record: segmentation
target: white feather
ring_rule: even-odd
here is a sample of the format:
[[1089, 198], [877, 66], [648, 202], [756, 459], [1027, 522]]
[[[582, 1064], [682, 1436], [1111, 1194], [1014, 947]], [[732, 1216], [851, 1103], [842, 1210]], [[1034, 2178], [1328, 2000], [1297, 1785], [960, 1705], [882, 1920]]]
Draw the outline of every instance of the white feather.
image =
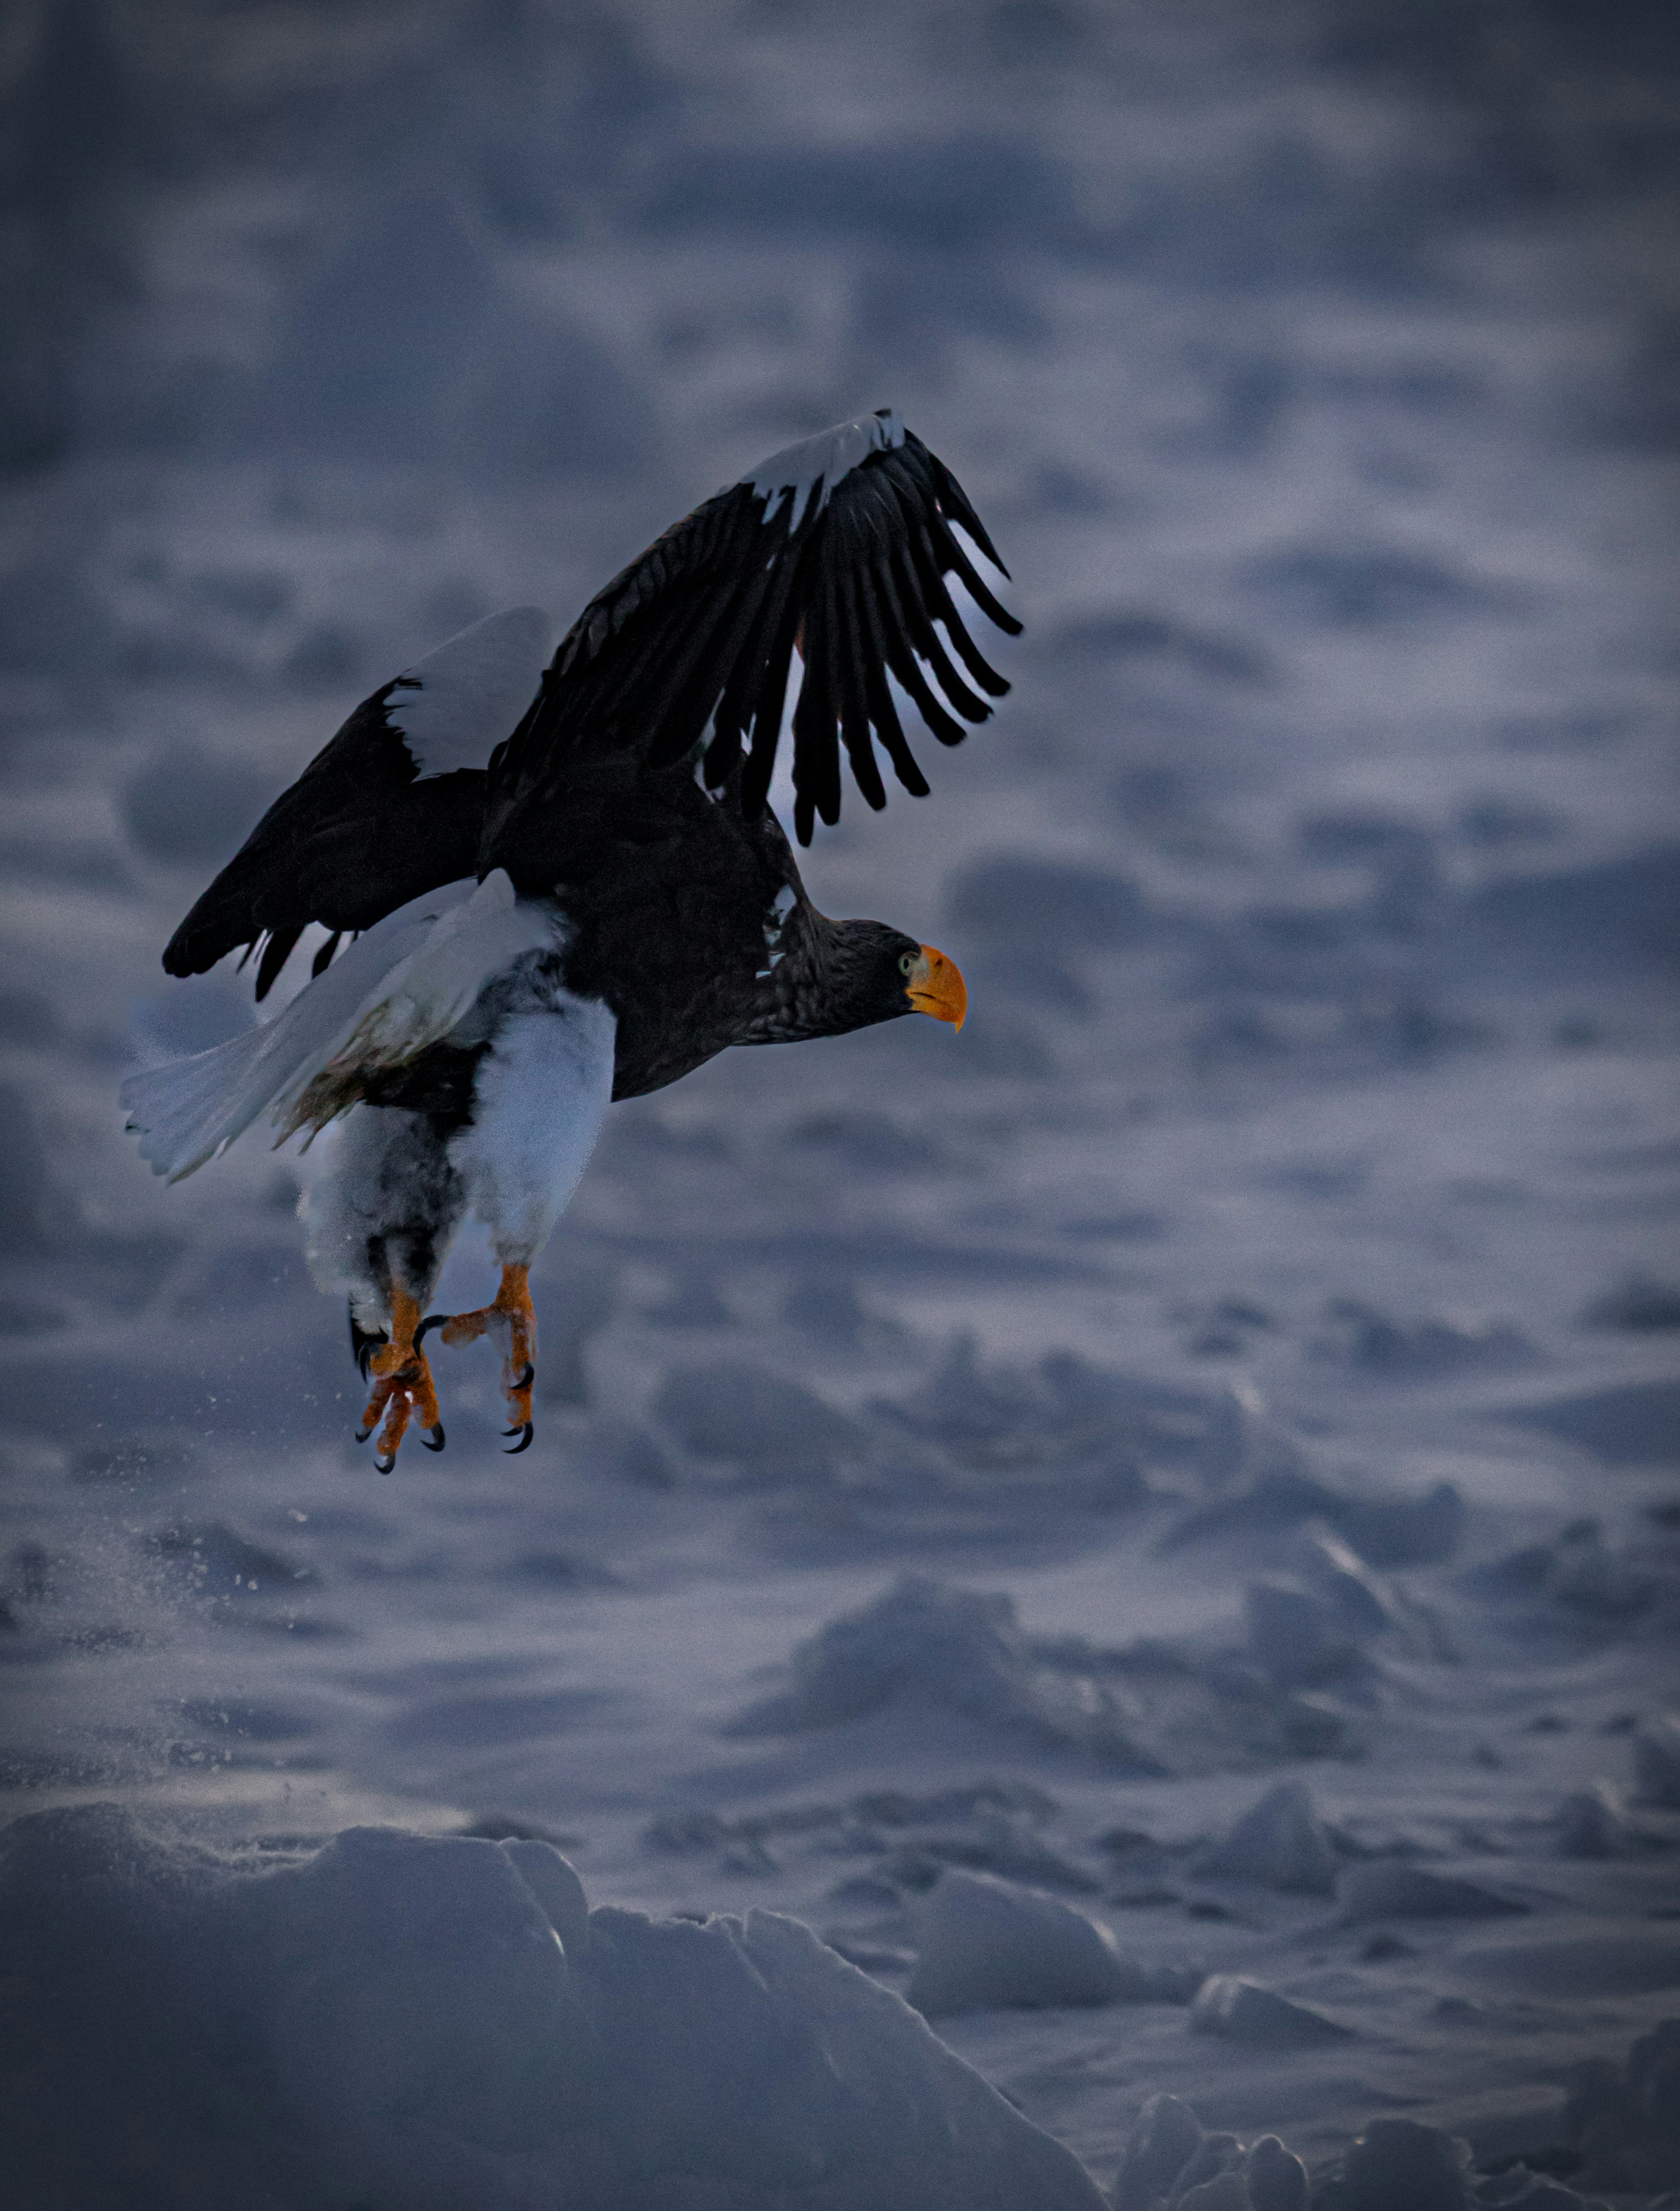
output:
[[490, 1229], [493, 1251], [502, 1263], [526, 1263], [541, 1247], [569, 1202], [587, 1163], [611, 1098], [615, 1066], [616, 1017], [604, 1003], [559, 991], [542, 1011], [512, 1015], [500, 1022], [475, 1077], [473, 1120], [449, 1141], [449, 1161], [464, 1182], [471, 1212]]
[[488, 617], [465, 628], [403, 673], [388, 695], [386, 718], [401, 734], [422, 780], [464, 769], [484, 768], [494, 747], [511, 734], [532, 701], [554, 645], [552, 624], [542, 609], [524, 605]]
[[779, 508], [783, 494], [791, 495], [792, 506], [789, 528], [798, 528], [816, 487], [817, 512], [825, 507], [834, 486], [872, 452], [903, 445], [905, 427], [895, 410], [888, 409], [856, 419], [798, 442], [767, 458], [744, 481], [767, 499], [762, 520], [767, 523]]
[[221, 1151], [268, 1108], [279, 1118], [296, 1105], [318, 1076], [347, 1077], [397, 1065], [442, 1039], [470, 1012], [482, 986], [531, 949], [555, 949], [562, 940], [558, 918], [546, 906], [519, 900], [505, 872], [498, 869], [481, 884], [461, 881], [408, 903], [365, 933], [273, 1021], [213, 1050], [132, 1077], [120, 1096], [144, 1158], [171, 1181], [180, 1179]]

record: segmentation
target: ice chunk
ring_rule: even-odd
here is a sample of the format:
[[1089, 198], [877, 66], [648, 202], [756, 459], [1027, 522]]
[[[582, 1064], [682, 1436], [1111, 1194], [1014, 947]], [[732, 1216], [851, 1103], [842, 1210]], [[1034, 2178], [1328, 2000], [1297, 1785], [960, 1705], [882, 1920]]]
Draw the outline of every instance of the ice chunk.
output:
[[1202, 2129], [1187, 2106], [1172, 2095], [1158, 2092], [1146, 2100], [1129, 2135], [1125, 2153], [1113, 2190], [1114, 2211], [1148, 2211], [1168, 2196], [1203, 2141]]
[[1236, 2137], [1228, 2132], [1205, 2133], [1190, 2160], [1178, 2178], [1174, 2192], [1174, 2206], [1182, 2203], [1189, 2196], [1218, 2178], [1229, 2175], [1237, 2175], [1241, 2161], [1241, 2147]]
[[1123, 1956], [1110, 1931], [1058, 1898], [985, 1874], [955, 1869], [944, 1874], [919, 1912], [919, 1951], [907, 1997], [930, 2018], [971, 2010], [1012, 2008], [1090, 2007], [1149, 1996], [1153, 1984], [1144, 1970]]
[[1605, 1621], [1623, 1621], [1648, 1608], [1656, 1592], [1652, 1579], [1608, 1545], [1597, 1522], [1588, 1519], [1571, 1523], [1561, 1532], [1544, 1584], [1546, 1595], [1575, 1612]]
[[1307, 2211], [1308, 2195], [1306, 2169], [1299, 2159], [1289, 2152], [1277, 2136], [1266, 2135], [1255, 2142], [1246, 2156], [1245, 2172], [1252, 2211]]
[[1386, 1581], [1364, 1561], [1356, 1550], [1326, 1524], [1310, 1522], [1301, 1533], [1305, 1567], [1321, 1593], [1331, 1601], [1348, 1634], [1362, 1639], [1408, 1625], [1404, 1608]]
[[1642, 1801], [1665, 1808], [1680, 1808], [1680, 1714], [1666, 1713], [1646, 1719], [1635, 1735], [1632, 1747], [1637, 1790]]
[[1343, 2157], [1337, 2202], [1343, 2211], [1471, 2211], [1476, 2201], [1470, 2145], [1437, 2128], [1399, 2117], [1372, 2120]]
[[1333, 1894], [1338, 1861], [1305, 1783], [1291, 1778], [1266, 1793], [1239, 1820], [1224, 1839], [1201, 1851], [1193, 1861], [1193, 1870], [1203, 1877], [1252, 1882], [1284, 1893], [1326, 1895]]
[[806, 1927], [766, 1913], [697, 1925], [604, 1909], [583, 1920], [576, 1875], [547, 1845], [361, 1829], [340, 1835], [309, 1861], [264, 1871], [161, 1841], [111, 1807], [34, 1815], [12, 1824], [0, 1846], [0, 1933], [13, 2001], [40, 2033], [30, 2059], [27, 2126], [9, 2136], [7, 2183], [20, 2202], [52, 2211], [132, 2197], [136, 2143], [154, 2172], [191, 2174], [195, 2203], [402, 2204], [406, 2211], [526, 2211], [534, 2202], [651, 2208], [700, 2200], [746, 2210], [818, 2191], [825, 2211], [1101, 2211], [1101, 2198], [1077, 2162], [938, 2043], [917, 2014], [834, 1955]]
[[1635, 1832], [1628, 1824], [1618, 1793], [1609, 1781], [1599, 1779], [1586, 1789], [1569, 1794], [1562, 1800], [1556, 1816], [1558, 1851], [1564, 1858], [1600, 1860], [1622, 1855], [1635, 1841]]
[[1219, 2035], [1235, 2040], [1275, 2047], [1302, 2046], [1350, 2038], [1351, 2031], [1319, 2012], [1238, 1975], [1216, 1975], [1205, 1981], [1192, 2003], [1189, 2023], [1192, 2031]]
[[705, 1923], [650, 1921], [637, 1913], [606, 1909], [593, 1913], [585, 1968], [615, 2130], [622, 2129], [622, 2163], [656, 2202], [650, 2181], [658, 2173], [705, 2175], [725, 2203], [816, 2183], [840, 2211], [920, 2211], [923, 2205], [968, 2211], [1096, 2211], [1101, 2198], [1075, 2159], [1021, 2117], [935, 2038], [913, 2009], [840, 1959], [801, 1923], [764, 1911]]
[[1680, 2019], [1667, 2018], [1632, 2044], [1625, 2068], [1603, 2057], [1586, 2060], [1576, 2068], [1562, 2117], [1563, 2136], [1581, 2149], [1584, 2160], [1580, 2178], [1584, 2187], [1620, 2193], [1647, 2189], [1680, 2189]]
[[1527, 1905], [1464, 1878], [1440, 1874], [1408, 1862], [1384, 1858], [1350, 1867], [1341, 1875], [1337, 1891], [1343, 1923], [1356, 1924], [1386, 1918], [1475, 1918], [1519, 1915], [1530, 1910]]
[[572, 1865], [555, 1845], [533, 1837], [503, 1839], [498, 1845], [515, 1868], [568, 1954], [586, 1940], [588, 1908], [582, 1883]]

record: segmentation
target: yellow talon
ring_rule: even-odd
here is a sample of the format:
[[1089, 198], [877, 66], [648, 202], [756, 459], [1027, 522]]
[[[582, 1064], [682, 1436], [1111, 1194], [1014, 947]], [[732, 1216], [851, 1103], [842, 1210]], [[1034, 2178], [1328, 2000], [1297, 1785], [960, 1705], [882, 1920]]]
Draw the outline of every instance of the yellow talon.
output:
[[516, 1451], [528, 1447], [533, 1432], [532, 1393], [534, 1385], [537, 1330], [526, 1265], [505, 1264], [497, 1296], [488, 1306], [452, 1317], [430, 1316], [422, 1326], [420, 1335], [434, 1327], [440, 1328], [443, 1342], [452, 1347], [505, 1332], [506, 1347], [501, 1378], [511, 1423], [506, 1433], [521, 1435]]
[[427, 1358], [415, 1339], [422, 1317], [419, 1302], [403, 1290], [392, 1288], [391, 1339], [369, 1357], [368, 1370], [375, 1380], [357, 1438], [364, 1441], [383, 1418], [383, 1427], [376, 1442], [376, 1464], [382, 1474], [391, 1471], [411, 1417], [418, 1417], [428, 1449], [441, 1451], [445, 1439], [439, 1404]]

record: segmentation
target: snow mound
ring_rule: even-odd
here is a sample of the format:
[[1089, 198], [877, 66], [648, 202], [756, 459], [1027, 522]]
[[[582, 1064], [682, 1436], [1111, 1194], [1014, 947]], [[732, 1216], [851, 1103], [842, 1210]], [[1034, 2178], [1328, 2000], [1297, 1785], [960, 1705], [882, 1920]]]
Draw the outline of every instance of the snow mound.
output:
[[1673, 1464], [1680, 1455], [1680, 1382], [1665, 1378], [1621, 1383], [1607, 1388], [1548, 1396], [1529, 1405], [1511, 1408], [1506, 1418], [1570, 1442], [1604, 1463], [1612, 1465]]
[[1293, 2047], [1351, 2039], [1351, 2031], [1322, 2014], [1247, 1978], [1234, 1975], [1215, 1975], [1204, 1983], [1192, 2004], [1189, 2022], [1192, 2031], [1219, 2035], [1234, 2040], [1274, 2048]]
[[1680, 1329], [1680, 1283], [1633, 1272], [1591, 1302], [1581, 1314], [1581, 1325], [1603, 1330], [1641, 1333]]
[[1094, 2211], [1101, 2199], [1079, 2165], [937, 2041], [913, 2010], [850, 1967], [798, 1922], [761, 1912], [699, 1924], [605, 1908], [589, 1912], [576, 1875], [550, 1845], [351, 1829], [307, 1859], [223, 1858], [149, 1834], [113, 1807], [32, 1814], [6, 1830], [0, 1860], [0, 1941], [11, 1974], [7, 2018], [32, 2023], [27, 2038], [0, 2039], [11, 2083], [8, 2180], [34, 2211], [76, 2211], [94, 2202], [167, 2200], [176, 2211], [339, 2211], [359, 2201], [401, 2203], [404, 2211], [659, 2210], [680, 2202], [773, 2211]]
[[1088, 1678], [1039, 1662], [1006, 1595], [957, 1590], [919, 1576], [907, 1576], [871, 1605], [831, 1622], [794, 1648], [790, 1692], [754, 1708], [736, 1723], [740, 1733], [790, 1732], [832, 1726], [879, 1710], [898, 1699], [910, 1696], [1045, 1743], [1079, 1746], [1124, 1770], [1159, 1772], [1162, 1768], [1135, 1742], [1119, 1699]]
[[643, 1829], [644, 1847], [664, 1857], [713, 1857], [720, 1872], [778, 1872], [789, 1858], [868, 1857], [872, 1862], [863, 1887], [870, 1899], [897, 1904], [901, 1890], [919, 1894], [931, 1888], [946, 1866], [960, 1866], [1041, 1887], [1094, 1894], [1103, 1885], [1095, 1875], [1055, 1850], [1036, 1830], [1057, 1808], [1054, 1800], [1028, 1784], [982, 1781], [919, 1796], [895, 1790], [867, 1790], [841, 1803], [805, 1800], [731, 1818], [700, 1808], [661, 1814]]
[[907, 1993], [907, 2001], [929, 2018], [987, 2008], [1095, 2007], [1125, 2000], [1147, 2000], [1155, 1990], [1149, 1972], [1123, 1955], [1109, 1930], [1056, 1897], [982, 1873], [953, 1870], [943, 1875], [919, 1913], [919, 1950]]
[[1667, 1598], [1671, 1604], [1677, 1592], [1666, 1561], [1647, 1543], [1636, 1548], [1612, 1545], [1597, 1518], [1580, 1517], [1563, 1525], [1551, 1540], [1526, 1544], [1473, 1572], [1472, 1583], [1496, 1597], [1531, 1600], [1557, 1626], [1575, 1633], [1588, 1633], [1598, 1638], [1631, 1631]]
[[1337, 1890], [1343, 1924], [1356, 1924], [1387, 1918], [1478, 1918], [1519, 1915], [1528, 1911], [1528, 1905], [1467, 1879], [1437, 1873], [1408, 1862], [1385, 1859], [1353, 1866], [1340, 1875]]
[[1249, 1663], [1148, 1639], [1115, 1649], [1074, 1637], [1035, 1639], [1023, 1632], [1008, 1595], [972, 1591], [909, 1574], [870, 1604], [827, 1624], [792, 1651], [789, 1689], [747, 1708], [729, 1728], [737, 1736], [798, 1733], [854, 1722], [901, 1703], [964, 1717], [1019, 1740], [1079, 1752], [1112, 1771], [1157, 1776], [1331, 1752], [1343, 1733], [1341, 1716], [1286, 1684], [1268, 1681]]
[[1204, 1878], [1250, 1882], [1280, 1892], [1327, 1896], [1334, 1893], [1338, 1860], [1305, 1784], [1289, 1778], [1266, 1793], [1234, 1825], [1224, 1839], [1204, 1848], [1192, 1861], [1192, 1871]]
[[1371, 1377], [1401, 1381], [1432, 1378], [1474, 1371], [1499, 1372], [1535, 1362], [1538, 1355], [1532, 1343], [1512, 1324], [1435, 1315], [1400, 1320], [1356, 1299], [1337, 1298], [1326, 1308], [1325, 1330], [1311, 1347], [1316, 1356]]

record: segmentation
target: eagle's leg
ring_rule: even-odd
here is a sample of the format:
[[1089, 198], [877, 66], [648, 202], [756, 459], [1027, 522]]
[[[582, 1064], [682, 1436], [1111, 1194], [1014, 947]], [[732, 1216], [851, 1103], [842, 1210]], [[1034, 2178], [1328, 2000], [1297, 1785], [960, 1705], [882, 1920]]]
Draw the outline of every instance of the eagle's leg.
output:
[[545, 972], [520, 979], [508, 1010], [501, 1015], [476, 1071], [471, 1120], [450, 1140], [449, 1164], [467, 1190], [473, 1211], [490, 1231], [491, 1248], [503, 1271], [497, 1297], [490, 1305], [462, 1315], [430, 1315], [415, 1335], [416, 1344], [435, 1325], [451, 1346], [492, 1335], [505, 1350], [502, 1379], [511, 1422], [512, 1455], [529, 1448], [534, 1432], [532, 1405], [537, 1335], [527, 1272], [568, 1203], [593, 1146], [610, 1099], [615, 1069], [616, 1016], [601, 1001], [574, 996]]
[[363, 1370], [373, 1384], [356, 1439], [364, 1441], [384, 1420], [376, 1444], [376, 1463], [380, 1473], [390, 1473], [411, 1416], [418, 1419], [427, 1447], [437, 1451], [444, 1449], [445, 1433], [428, 1363], [417, 1339], [422, 1311], [420, 1300], [394, 1284], [390, 1291], [391, 1326], [389, 1341], [368, 1353]]
[[389, 1473], [409, 1421], [418, 1420], [428, 1450], [442, 1451], [446, 1441], [432, 1376], [416, 1336], [419, 1321], [459, 1223], [465, 1192], [448, 1161], [451, 1121], [426, 1112], [363, 1102], [352, 1108], [331, 1141], [308, 1190], [306, 1210], [310, 1268], [321, 1288], [348, 1294], [352, 1353], [372, 1390], [356, 1436], [363, 1442], [379, 1429], [377, 1456], [380, 1471]]
[[537, 1344], [537, 1323], [530, 1293], [527, 1264], [505, 1263], [497, 1296], [490, 1305], [455, 1316], [431, 1315], [420, 1325], [415, 1342], [432, 1328], [441, 1328], [443, 1343], [454, 1347], [490, 1335], [503, 1345], [502, 1383], [511, 1423], [505, 1434], [520, 1437], [513, 1452], [527, 1449], [534, 1433], [532, 1402]]

